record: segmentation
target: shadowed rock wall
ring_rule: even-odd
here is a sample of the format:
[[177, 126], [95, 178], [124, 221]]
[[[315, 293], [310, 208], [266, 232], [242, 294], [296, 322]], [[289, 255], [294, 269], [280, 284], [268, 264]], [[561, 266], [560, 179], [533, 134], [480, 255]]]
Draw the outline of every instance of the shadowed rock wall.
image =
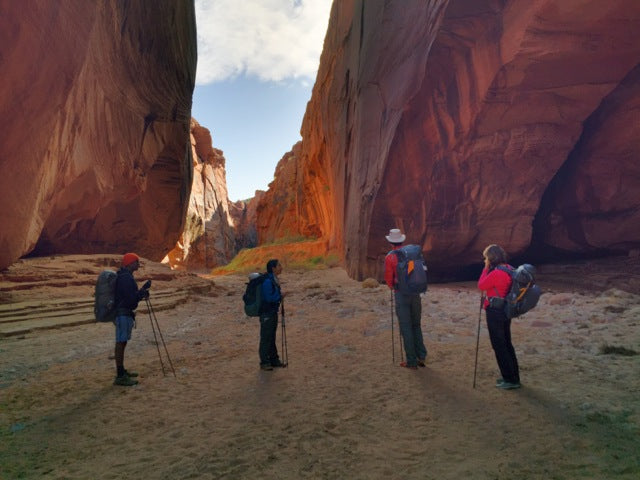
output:
[[[544, 250], [588, 251], [633, 249], [640, 245], [640, 205], [637, 121], [638, 77], [634, 72], [640, 61], [640, 3], [633, 0], [544, 0], [350, 1], [334, 3], [316, 84], [303, 123], [295, 209], [302, 217], [298, 225], [316, 225], [322, 236], [342, 252], [349, 274], [355, 277], [380, 276], [388, 245], [383, 236], [395, 226], [407, 232], [409, 242], [423, 244], [432, 272], [451, 272], [479, 262], [482, 249], [489, 243], [500, 243], [513, 255], [540, 253]], [[276, 178], [273, 188], [284, 188], [290, 181]]]
[[59, 2], [28, 0], [21, 2], [4, 2], [0, 19], [0, 78], [0, 252], [0, 269], [26, 254], [85, 253], [133, 250], [150, 259], [160, 260], [174, 245], [180, 233], [188, 201], [192, 174], [189, 126], [196, 65], [196, 38], [194, 4], [191, 0], [164, 0], [153, 3], [109, 0], [98, 2], [73, 1]]
[[168, 255], [166, 259], [172, 268], [211, 268], [226, 265], [236, 252], [234, 224], [230, 211], [226, 181], [225, 159], [221, 150], [213, 148], [210, 130], [199, 125], [196, 119], [191, 120], [191, 140], [194, 174], [188, 210], [184, 229], [176, 246]]
[[239, 252], [242, 248], [252, 248], [258, 246], [257, 217], [257, 208], [265, 192], [261, 190], [256, 190], [254, 195], [251, 199], [237, 201], [230, 204], [230, 213], [234, 223], [235, 243], [235, 252]]
[[543, 198], [534, 226], [534, 247], [542, 249], [551, 247], [563, 254], [567, 252], [590, 253], [628, 252], [638, 248], [640, 244], [639, 212], [640, 196], [640, 66], [636, 66], [610, 94], [604, 98], [596, 110], [585, 122], [581, 137], [549, 186]]

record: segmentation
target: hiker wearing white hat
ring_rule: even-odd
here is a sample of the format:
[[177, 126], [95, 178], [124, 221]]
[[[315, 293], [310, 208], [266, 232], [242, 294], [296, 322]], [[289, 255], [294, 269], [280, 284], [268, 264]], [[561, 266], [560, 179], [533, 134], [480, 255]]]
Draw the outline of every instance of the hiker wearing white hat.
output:
[[391, 229], [389, 233], [389, 235], [385, 236], [385, 237], [389, 243], [395, 244], [396, 243], [401, 244], [405, 241], [406, 237], [401, 231], [400, 229]]
[[[399, 229], [393, 228], [385, 238], [392, 244], [393, 248], [385, 258], [385, 281], [392, 291], [392, 300], [395, 299], [395, 307], [406, 356], [406, 360], [399, 365], [411, 369], [415, 369], [419, 366], [424, 367], [427, 353], [421, 328], [421, 301], [420, 292], [426, 291], [426, 267], [423, 260], [421, 248], [416, 245], [401, 246], [407, 237]], [[407, 278], [399, 278], [398, 270], [399, 264], [403, 269], [402, 275]], [[408, 265], [411, 270], [405, 271]]]

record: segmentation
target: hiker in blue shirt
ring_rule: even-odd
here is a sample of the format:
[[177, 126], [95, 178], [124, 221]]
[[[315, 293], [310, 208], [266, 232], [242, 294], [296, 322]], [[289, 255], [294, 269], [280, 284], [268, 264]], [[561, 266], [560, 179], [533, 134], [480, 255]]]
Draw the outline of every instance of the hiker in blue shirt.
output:
[[285, 295], [281, 291], [278, 276], [282, 271], [282, 266], [277, 259], [272, 259], [267, 262], [267, 276], [261, 285], [262, 291], [262, 301], [260, 309], [260, 341], [259, 346], [260, 368], [263, 370], [273, 370], [274, 367], [284, 367], [287, 365], [282, 363], [279, 357], [276, 345], [276, 335], [278, 324], [278, 313], [281, 302]]

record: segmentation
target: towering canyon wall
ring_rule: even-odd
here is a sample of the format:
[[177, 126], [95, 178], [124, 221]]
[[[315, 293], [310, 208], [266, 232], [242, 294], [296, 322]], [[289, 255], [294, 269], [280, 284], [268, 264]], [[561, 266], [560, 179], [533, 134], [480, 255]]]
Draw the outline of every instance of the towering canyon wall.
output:
[[[289, 206], [271, 206], [270, 224], [282, 224], [281, 236], [291, 225], [274, 217], [295, 211], [300, 234], [310, 225], [342, 254], [350, 276], [379, 276], [388, 247], [384, 236], [391, 227], [403, 228], [411, 242], [423, 245], [433, 272], [450, 271], [480, 262], [480, 252], [489, 243], [500, 243], [513, 255], [553, 249], [566, 252], [623, 251], [640, 246], [640, 175], [638, 121], [640, 42], [640, 4], [634, 0], [481, 0], [379, 1], [347, 0], [334, 3], [316, 83], [302, 126], [302, 143], [295, 173], [295, 199], [290, 189]], [[277, 177], [272, 189], [285, 190], [292, 180]]]
[[192, 178], [189, 126], [197, 57], [194, 4], [191, 0], [162, 0], [154, 3], [108, 0], [93, 3], [80, 0], [57, 2], [26, 0], [22, 2], [4, 2], [0, 19], [0, 78], [0, 269], [27, 253], [85, 253], [133, 250], [148, 258], [159, 260], [173, 247], [182, 229]]
[[226, 181], [225, 159], [221, 150], [214, 149], [210, 131], [199, 124], [196, 120], [191, 120], [191, 141], [194, 175], [184, 229], [176, 246], [167, 256], [168, 263], [174, 268], [211, 268], [227, 264], [236, 252], [234, 224], [230, 211]]

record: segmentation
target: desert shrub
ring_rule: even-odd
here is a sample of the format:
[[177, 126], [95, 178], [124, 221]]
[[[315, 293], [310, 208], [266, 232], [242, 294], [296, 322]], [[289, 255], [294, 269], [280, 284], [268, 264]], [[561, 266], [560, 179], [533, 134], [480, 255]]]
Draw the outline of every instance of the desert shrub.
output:
[[308, 258], [290, 262], [288, 267], [293, 270], [314, 270], [331, 268], [339, 266], [339, 260], [337, 256], [338, 255], [331, 254], [324, 256], [320, 255]]
[[324, 263], [324, 258], [321, 256], [316, 256], [311, 258], [310, 257], [309, 262], [313, 265], [318, 265], [322, 263]]
[[340, 259], [338, 255], [334, 254], [328, 254], [324, 259], [324, 264], [329, 268], [334, 268], [340, 266]]
[[602, 344], [600, 348], [600, 354], [607, 355], [612, 355], [633, 356], [638, 355], [638, 352], [634, 350], [619, 346], [615, 346], [606, 344]]
[[376, 288], [379, 286], [379, 282], [376, 280], [372, 278], [366, 278], [362, 283], [362, 287], [365, 288]]

